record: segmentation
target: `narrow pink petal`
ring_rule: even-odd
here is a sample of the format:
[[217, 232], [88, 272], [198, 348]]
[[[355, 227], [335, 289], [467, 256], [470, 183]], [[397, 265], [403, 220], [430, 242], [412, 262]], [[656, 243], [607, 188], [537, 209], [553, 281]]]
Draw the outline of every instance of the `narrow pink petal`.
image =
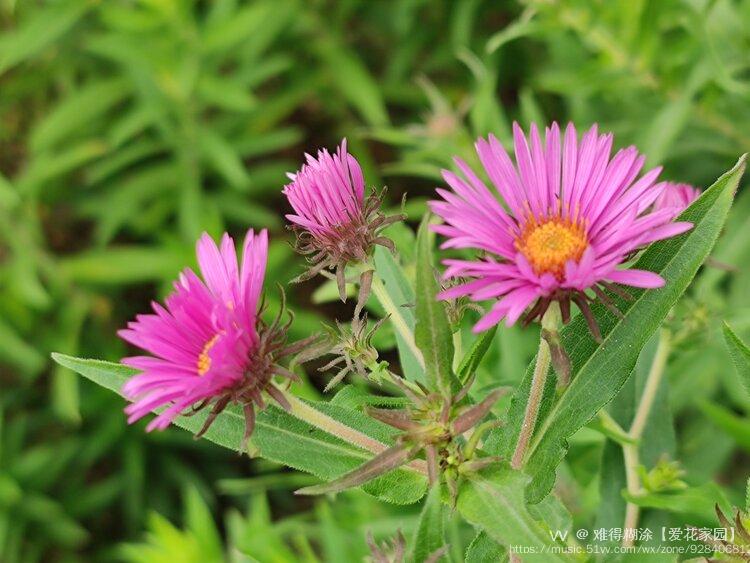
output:
[[662, 287], [665, 283], [664, 279], [659, 275], [649, 271], [633, 269], [627, 270], [617, 270], [609, 273], [606, 277], [613, 282], [640, 288], [655, 288]]
[[262, 229], [257, 236], [251, 228], [246, 234], [243, 247], [241, 273], [241, 294], [246, 314], [246, 324], [254, 329], [256, 312], [263, 288], [268, 254], [268, 233], [266, 229]]

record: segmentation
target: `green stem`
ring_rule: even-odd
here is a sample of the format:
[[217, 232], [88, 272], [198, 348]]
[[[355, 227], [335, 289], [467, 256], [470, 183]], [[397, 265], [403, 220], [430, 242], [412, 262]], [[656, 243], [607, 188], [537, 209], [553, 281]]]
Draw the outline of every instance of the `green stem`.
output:
[[[415, 342], [413, 332], [407, 324], [400, 309], [392, 299], [384, 285], [376, 270], [372, 280], [372, 291], [390, 317], [390, 321], [396, 331], [416, 358], [423, 370], [425, 366], [424, 360], [421, 352]], [[367, 265], [367, 267], [374, 269], [371, 265]]]
[[[665, 328], [661, 328], [657, 350], [648, 374], [645, 386], [628, 434], [633, 443], [623, 445], [623, 451], [627, 490], [630, 495], [638, 495], [641, 491], [641, 486], [638, 470], [640, 465], [639, 450], [639, 443], [644, 431], [663, 376], [666, 365], [671, 349], [671, 332]], [[626, 508], [624, 530], [637, 528], [640, 515], [640, 509], [638, 505], [628, 502]], [[623, 547], [633, 547], [633, 534], [624, 534]]]
[[457, 372], [459, 366], [461, 362], [463, 357], [462, 344], [462, 336], [460, 326], [452, 335], [453, 345], [454, 349], [454, 353], [452, 365], [454, 372]]
[[[551, 354], [549, 346], [546, 340], [540, 336], [539, 346], [528, 400], [516, 447], [511, 460], [511, 467], [517, 470], [521, 469], [524, 463], [524, 458], [535, 427], [551, 361]], [[553, 302], [546, 311], [542, 320], [542, 328], [552, 331], [556, 331], [560, 323], [561, 313], [557, 302]]]
[[[287, 391], [279, 389], [290, 406], [289, 413], [299, 419], [329, 434], [377, 455], [390, 447], [371, 437], [338, 421], [316, 409]], [[408, 467], [427, 476], [426, 463], [422, 460], [415, 460], [408, 465]]]

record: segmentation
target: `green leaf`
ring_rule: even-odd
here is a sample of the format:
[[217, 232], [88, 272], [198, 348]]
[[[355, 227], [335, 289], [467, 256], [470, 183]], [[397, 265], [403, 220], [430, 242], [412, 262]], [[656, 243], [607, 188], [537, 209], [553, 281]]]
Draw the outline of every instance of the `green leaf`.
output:
[[516, 39], [524, 37], [537, 32], [541, 28], [538, 24], [528, 16], [524, 15], [516, 21], [506, 26], [501, 30], [496, 33], [489, 38], [486, 44], [485, 49], [487, 53], [493, 53], [499, 49], [507, 43]]
[[184, 494], [185, 514], [186, 526], [196, 539], [201, 548], [201, 554], [209, 560], [221, 561], [223, 548], [221, 537], [216, 527], [212, 514], [199, 493], [194, 486], [190, 486]]
[[14, 187], [9, 180], [0, 173], [0, 212], [3, 208], [10, 209], [13, 207], [19, 202], [19, 198]]
[[366, 389], [352, 385], [346, 385], [331, 399], [330, 404], [338, 405], [352, 409], [360, 409], [365, 406], [385, 408], [404, 408], [410, 404], [407, 398], [373, 395], [368, 393]]
[[327, 563], [350, 563], [353, 559], [351, 551], [352, 543], [348, 531], [336, 517], [337, 516], [332, 509], [330, 504], [321, 502], [316, 505], [315, 510], [316, 515], [320, 523], [318, 539], [322, 547], [324, 559]]
[[[377, 245], [374, 255], [374, 263], [377, 275], [382, 281], [388, 294], [397, 307], [394, 314], [400, 317], [399, 321], [409, 330], [413, 332], [415, 328], [415, 319], [413, 307], [415, 300], [414, 292], [403, 270], [389, 251]], [[414, 381], [424, 382], [424, 370], [414, 351], [406, 342], [397, 329], [395, 331], [397, 344], [402, 371], [407, 379]], [[390, 322], [395, 323], [392, 317]]]
[[473, 134], [482, 136], [491, 133], [496, 134], [502, 141], [510, 137], [510, 129], [507, 118], [503, 110], [503, 105], [498, 103], [497, 97], [498, 71], [494, 69], [489, 69], [482, 66], [476, 77], [477, 82], [474, 94], [474, 102], [469, 115]]
[[443, 301], [437, 300], [438, 286], [432, 259], [432, 248], [433, 238], [429, 230], [429, 214], [425, 214], [419, 229], [417, 239], [416, 306], [415, 342], [422, 352], [424, 360], [427, 385], [431, 390], [439, 390], [447, 395], [457, 383], [452, 372], [453, 353], [454, 349], [451, 330]]
[[750, 453], [750, 420], [746, 418], [742, 418], [721, 406], [713, 404], [704, 400], [698, 405], [702, 412], [717, 426], [733, 439], [736, 445]]
[[[550, 535], [532, 516], [526, 506], [523, 491], [528, 478], [521, 473], [504, 467], [485, 471], [480, 474], [466, 479], [459, 489], [457, 509], [468, 522], [480, 527], [495, 541], [504, 546], [517, 545], [535, 549], [540, 554], [554, 544]], [[556, 561], [570, 561], [564, 554], [546, 553], [537, 560], [549, 562]]]
[[[527, 500], [537, 503], [546, 496], [553, 486], [556, 468], [567, 451], [567, 439], [596, 415], [617, 393], [632, 371], [641, 349], [687, 287], [712, 248], [723, 226], [737, 186], [745, 167], [744, 155], [732, 170], [726, 173], [682, 214], [678, 219], [692, 222], [695, 227], [683, 235], [654, 243], [645, 250], [633, 267], [658, 273], [666, 280], [665, 287], [654, 290], [635, 290], [632, 303], [616, 299], [618, 307], [625, 316], [620, 320], [598, 303], [592, 308], [604, 335], [599, 346], [591, 336], [585, 321], [580, 314], [561, 331], [562, 342], [572, 362], [572, 382], [538, 425], [530, 446], [526, 470], [533, 477], [527, 492]], [[520, 428], [533, 370], [533, 362], [511, 405], [508, 426], [494, 436], [489, 447], [497, 453], [510, 455]], [[548, 386], [545, 394], [549, 397], [554, 395], [554, 386]]]
[[197, 86], [198, 92], [202, 100], [208, 104], [226, 110], [238, 112], [246, 112], [255, 108], [257, 104], [257, 100], [240, 84], [235, 80], [220, 76], [205, 75], [200, 78]]
[[426, 498], [420, 517], [418, 527], [415, 533], [414, 542], [414, 554], [413, 559], [416, 563], [420, 563], [425, 561], [434, 553], [445, 546], [445, 538], [443, 505], [441, 497], [441, 490], [439, 485], [434, 485], [430, 490]]
[[[271, 405], [257, 415], [256, 426], [251, 442], [264, 458], [317, 476], [327, 481], [335, 479], [349, 472], [371, 458], [372, 454], [297, 418], [278, 407]], [[426, 478], [410, 469], [397, 469], [363, 486], [364, 490], [383, 501], [398, 504], [410, 504], [416, 502], [423, 496], [426, 486]], [[76, 358], [54, 353], [52, 358], [60, 364], [73, 370], [98, 384], [119, 394], [125, 381], [137, 372], [131, 368], [119, 364], [97, 360]], [[342, 424], [387, 444], [393, 428], [373, 420], [361, 413], [325, 403], [307, 403], [312, 407]], [[244, 416], [236, 405], [230, 405], [219, 415], [204, 436], [208, 440], [237, 452], [242, 442], [245, 428]], [[208, 413], [204, 410], [192, 416], [182, 416], [175, 419], [174, 424], [195, 433], [201, 428]]]
[[201, 151], [208, 162], [231, 186], [239, 190], [246, 190], [251, 182], [250, 178], [247, 172], [240, 156], [229, 143], [229, 142], [210, 129], [204, 128], [201, 133], [200, 140]]
[[0, 360], [9, 365], [13, 366], [27, 374], [35, 374], [42, 370], [45, 364], [45, 359], [36, 348], [24, 340], [10, 325], [6, 324], [4, 320], [0, 317]]
[[223, 53], [230, 52], [234, 46], [260, 32], [275, 8], [271, 2], [257, 2], [235, 13], [232, 17], [218, 23], [207, 26], [202, 38], [201, 47], [206, 54]]
[[649, 125], [642, 129], [642, 140], [635, 144], [643, 149], [643, 154], [648, 155], [648, 166], [663, 162], [674, 142], [688, 124], [693, 112], [695, 92], [711, 79], [714, 73], [713, 62], [708, 56], [700, 59], [694, 64], [683, 90], [675, 98], [670, 98], [658, 112], [651, 117]]
[[66, 257], [59, 262], [61, 274], [76, 282], [83, 283], [119, 284], [174, 278], [185, 263], [185, 256], [179, 252], [161, 247], [136, 247], [111, 247], [104, 250], [89, 250], [77, 255]]
[[63, 35], [94, 5], [90, 2], [77, 0], [57, 3], [51, 7], [37, 11], [33, 17], [26, 21], [14, 32], [5, 34], [0, 41], [0, 73], [4, 73], [9, 68], [35, 55], [40, 51], [57, 40]]
[[319, 50], [320, 57], [329, 69], [331, 79], [342, 94], [356, 109], [370, 126], [380, 126], [387, 125], [389, 121], [388, 115], [379, 84], [356, 55], [341, 43], [328, 39], [320, 43]]
[[[621, 526], [624, 520], [626, 504], [621, 492], [626, 486], [626, 479], [622, 446], [614, 441], [607, 441], [604, 446], [599, 473], [599, 490], [601, 502], [599, 503], [596, 520], [596, 528], [610, 528]], [[663, 456], [674, 460], [676, 453], [676, 442], [673, 418], [670, 409], [668, 393], [668, 378], [664, 377], [661, 381], [645, 430], [638, 445], [641, 462], [649, 469]], [[646, 383], [657, 348], [659, 339], [656, 333], [643, 348], [637, 362], [634, 372], [607, 408], [611, 416], [620, 427], [626, 429], [630, 427]], [[620, 439], [615, 429], [615, 434], [608, 436], [611, 440]], [[601, 542], [616, 545], [616, 540], [609, 539]]]
[[723, 325], [723, 333], [729, 352], [741, 381], [746, 391], [750, 396], [750, 349], [739, 338], [726, 322]]
[[627, 501], [642, 507], [654, 508], [671, 512], [700, 518], [704, 522], [711, 523], [715, 521], [715, 508], [717, 504], [731, 514], [731, 506], [720, 487], [714, 483], [707, 483], [696, 487], [692, 487], [670, 493], [645, 493], [631, 496], [625, 489], [623, 495]]
[[109, 147], [102, 140], [92, 139], [53, 151], [41, 153], [31, 161], [28, 167], [17, 181], [18, 192], [36, 194], [44, 184], [72, 172], [87, 163], [105, 154]]
[[497, 325], [490, 329], [481, 333], [477, 339], [473, 343], [471, 348], [462, 359], [457, 370], [457, 376], [462, 383], [465, 383], [470, 376], [476, 371], [485, 355], [491, 346], [497, 330]]
[[306, 495], [317, 495], [335, 493], [348, 489], [361, 486], [390, 471], [402, 466], [415, 456], [415, 450], [409, 444], [399, 443], [381, 452], [352, 471], [340, 477], [329, 482], [310, 486], [297, 490], [295, 494]]
[[466, 551], [465, 560], [466, 563], [483, 563], [498, 562], [507, 560], [507, 550], [492, 539], [486, 532], [482, 530], [474, 537]]
[[[711, 257], [721, 263], [740, 268], [750, 260], [750, 238], [743, 235], [750, 230], [750, 190], [740, 190], [730, 212], [723, 234], [712, 251]], [[702, 296], [710, 295], [714, 293], [724, 293], [725, 289], [720, 287], [721, 282], [730, 275], [732, 269], [718, 268], [705, 268], [695, 283], [694, 294]], [[738, 276], [733, 274], [733, 278]]]
[[92, 121], [112, 108], [129, 94], [128, 83], [124, 80], [118, 78], [93, 82], [70, 94], [58, 105], [44, 117], [31, 133], [30, 145], [34, 152], [41, 152], [52, 148], [76, 133], [80, 129], [89, 125]]
[[573, 518], [570, 512], [560, 499], [556, 494], [550, 494], [538, 504], [528, 506], [529, 511], [532, 516], [541, 523], [543, 523], [548, 532], [552, 534], [552, 537], [560, 539], [561, 535], [569, 534], [573, 528]]

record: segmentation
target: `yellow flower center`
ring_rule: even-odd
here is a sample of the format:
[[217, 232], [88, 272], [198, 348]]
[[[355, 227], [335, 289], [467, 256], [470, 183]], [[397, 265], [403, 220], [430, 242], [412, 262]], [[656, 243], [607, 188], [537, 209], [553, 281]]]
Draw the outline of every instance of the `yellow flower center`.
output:
[[559, 217], [553, 217], [539, 222], [531, 218], [515, 242], [515, 246], [526, 258], [537, 275], [551, 273], [559, 280], [564, 279], [565, 264], [570, 260], [579, 261], [588, 244], [583, 224]]
[[203, 348], [201, 353], [198, 358], [197, 367], [199, 376], [202, 376], [210, 369], [211, 365], [211, 359], [209, 355], [209, 352], [219, 338], [220, 334], [215, 334], [211, 339], [207, 341]]

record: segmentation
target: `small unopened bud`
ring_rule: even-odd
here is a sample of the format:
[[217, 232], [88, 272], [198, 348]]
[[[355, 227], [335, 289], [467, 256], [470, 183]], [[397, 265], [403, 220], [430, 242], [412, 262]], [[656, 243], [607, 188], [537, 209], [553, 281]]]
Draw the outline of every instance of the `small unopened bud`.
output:
[[651, 470], [647, 471], [644, 466], [639, 466], [638, 471], [645, 490], [655, 493], [680, 490], [684, 489], [688, 485], [680, 478], [686, 474], [677, 461], [670, 461], [665, 458], [661, 458]]
[[365, 197], [365, 181], [360, 165], [354, 157], [348, 153], [345, 139], [333, 155], [326, 150], [319, 151], [317, 159], [307, 154], [307, 162], [296, 174], [288, 174], [291, 182], [282, 190], [295, 212], [286, 216], [297, 235], [296, 251], [308, 256], [310, 269], [293, 280], [297, 282], [305, 281], [325, 270], [334, 271], [341, 300], [346, 301], [346, 285], [345, 272], [347, 264], [359, 264], [367, 261], [376, 244], [394, 251], [395, 247], [390, 239], [382, 236], [381, 231], [391, 224], [404, 220], [404, 215], [384, 216], [380, 209], [385, 189]]
[[371, 341], [373, 336], [388, 317], [384, 317], [376, 322], [371, 329], [367, 331], [367, 318], [366, 314], [361, 317], [357, 316], [352, 320], [351, 327], [337, 323], [337, 329], [328, 327], [329, 337], [332, 342], [330, 353], [338, 356], [318, 370], [323, 372], [336, 367], [340, 368], [337, 374], [330, 380], [325, 389], [326, 392], [342, 381], [347, 374], [356, 373], [366, 379], [381, 379], [388, 370], [387, 363], [378, 361], [378, 353]]

